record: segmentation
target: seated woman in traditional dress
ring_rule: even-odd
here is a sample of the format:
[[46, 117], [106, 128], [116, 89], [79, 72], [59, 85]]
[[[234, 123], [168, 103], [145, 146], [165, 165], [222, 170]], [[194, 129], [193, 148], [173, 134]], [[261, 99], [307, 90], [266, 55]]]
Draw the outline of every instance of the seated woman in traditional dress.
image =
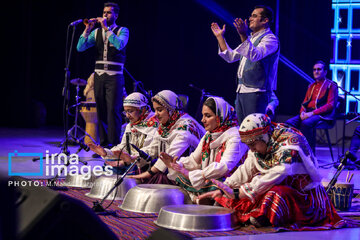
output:
[[321, 178], [319, 174], [317, 160], [314, 156], [305, 138], [300, 131], [282, 124], [271, 123], [270, 119], [264, 114], [255, 113], [247, 116], [243, 121], [239, 129], [241, 140], [249, 146], [250, 150], [244, 163], [223, 183], [216, 180], [210, 180], [221, 189], [203, 194], [200, 198], [214, 198], [221, 205], [235, 210], [239, 221], [246, 224], [250, 222], [257, 227], [268, 225], [275, 227], [282, 227], [292, 230], [300, 230], [313, 229], [317, 227], [324, 228], [336, 228], [344, 226], [345, 222], [339, 217], [330, 201], [324, 188], [321, 184]]
[[225, 180], [225, 176], [230, 176], [230, 173], [237, 168], [240, 162], [241, 158], [249, 148], [241, 142], [238, 130], [238, 122], [234, 108], [223, 99], [219, 97], [210, 97], [203, 103], [202, 114], [202, 122], [207, 132], [195, 150], [190, 156], [182, 157], [178, 160], [165, 153], [161, 153], [161, 158], [169, 168], [168, 178], [176, 181], [180, 186], [187, 190], [193, 201], [194, 201], [199, 194], [218, 189], [216, 185], [206, 180], [211, 179], [218, 179]]
[[[182, 112], [182, 102], [175, 93], [169, 90], [163, 90], [155, 95], [152, 99], [155, 114], [160, 124], [157, 132], [151, 144], [141, 149], [153, 159], [157, 160], [150, 170], [137, 175], [129, 176], [130, 177], [144, 180], [144, 183], [154, 183], [175, 184], [167, 178], [168, 169], [161, 159], [158, 159], [161, 152], [164, 152], [173, 157], [179, 157], [184, 155], [188, 155], [195, 149], [205, 132], [204, 128], [194, 119], [189, 114]], [[120, 158], [127, 162], [132, 162], [137, 158], [137, 154], [131, 156], [125, 153], [122, 153]]]
[[[154, 136], [157, 131], [159, 124], [155, 116], [154, 112], [152, 112], [147, 99], [144, 95], [138, 92], [134, 92], [125, 98], [123, 104], [125, 113], [130, 122], [126, 125], [125, 131], [120, 144], [110, 149], [105, 149], [100, 146], [93, 143], [89, 144], [90, 149], [101, 156], [103, 158], [116, 160], [114, 161], [106, 161], [106, 164], [114, 167], [122, 172], [127, 168], [121, 168], [124, 166], [124, 162], [118, 159], [120, 152], [126, 152], [131, 151], [132, 154], [135, 150], [129, 145], [133, 144], [139, 148], [147, 147], [152, 141]], [[148, 162], [143, 160], [138, 162], [137, 166], [139, 170], [148, 170], [150, 166]], [[127, 146], [127, 139], [130, 143]]]

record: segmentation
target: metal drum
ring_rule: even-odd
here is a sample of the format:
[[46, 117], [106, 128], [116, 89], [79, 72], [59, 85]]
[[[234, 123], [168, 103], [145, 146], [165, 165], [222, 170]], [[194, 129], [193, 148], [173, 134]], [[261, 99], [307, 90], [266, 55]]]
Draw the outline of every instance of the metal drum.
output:
[[158, 213], [163, 206], [170, 205], [177, 205], [190, 204], [192, 203], [190, 198], [186, 191], [179, 187], [178, 186], [162, 184], [141, 184], [131, 189], [127, 194], [121, 206], [119, 206], [121, 209], [134, 212], [147, 213]]
[[235, 211], [230, 209], [225, 208], [216, 206], [200, 205], [192, 205], [171, 205], [161, 208], [158, 218], [154, 223], [159, 226], [165, 228], [178, 230], [185, 231], [230, 231], [235, 229], [239, 227], [236, 220]]
[[[94, 183], [89, 193], [86, 193], [85, 195], [92, 198], [103, 199], [106, 195], [113, 187], [115, 184], [117, 180], [116, 176], [102, 176], [98, 178], [97, 178]], [[123, 181], [107, 198], [107, 200], [120, 200], [124, 199], [124, 197], [129, 190], [137, 185], [135, 179], [128, 178], [124, 177]]]
[[77, 174], [75, 175], [71, 174], [73, 175], [68, 174], [65, 179], [64, 183], [61, 185], [69, 187], [86, 188], [92, 188], [93, 185], [96, 178], [95, 176], [91, 175], [90, 177], [86, 175]]

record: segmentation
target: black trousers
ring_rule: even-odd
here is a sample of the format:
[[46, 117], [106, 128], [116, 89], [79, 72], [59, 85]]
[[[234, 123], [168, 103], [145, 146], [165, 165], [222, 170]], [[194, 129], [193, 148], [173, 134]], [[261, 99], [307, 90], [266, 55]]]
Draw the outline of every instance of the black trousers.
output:
[[256, 92], [252, 93], [236, 93], [235, 108], [238, 119], [239, 124], [240, 126], [245, 117], [252, 113], [261, 113], [265, 114], [266, 108], [269, 102], [271, 94], [267, 92]]
[[122, 111], [124, 79], [123, 74], [109, 75], [106, 73], [99, 75], [95, 72], [94, 79], [94, 91], [96, 104], [97, 108], [98, 128], [100, 143], [101, 146], [117, 146], [120, 142], [120, 138], [122, 122], [121, 112]]

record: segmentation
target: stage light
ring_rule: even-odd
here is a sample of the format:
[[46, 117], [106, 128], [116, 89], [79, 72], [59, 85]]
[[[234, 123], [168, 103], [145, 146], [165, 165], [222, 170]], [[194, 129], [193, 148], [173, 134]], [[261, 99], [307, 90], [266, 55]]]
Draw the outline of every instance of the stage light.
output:
[[[360, 98], [359, 84], [360, 82], [360, 27], [358, 23], [360, 16], [360, 0], [332, 0], [332, 8], [334, 15], [334, 24], [331, 30], [331, 35], [333, 42], [333, 57], [331, 60], [330, 69], [332, 72], [332, 79], [335, 81], [347, 91], [359, 98]], [[360, 112], [360, 104], [356, 104], [357, 100], [349, 94], [346, 98], [346, 113], [351, 112]], [[344, 91], [340, 90], [339, 95], [343, 96], [345, 95]]]

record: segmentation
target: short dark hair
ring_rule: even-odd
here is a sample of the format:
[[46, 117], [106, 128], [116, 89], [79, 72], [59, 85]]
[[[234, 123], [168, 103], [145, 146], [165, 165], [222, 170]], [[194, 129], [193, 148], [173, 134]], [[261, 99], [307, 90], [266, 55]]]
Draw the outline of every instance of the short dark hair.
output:
[[214, 99], [212, 98], [207, 98], [205, 102], [204, 101], [203, 105], [208, 107], [215, 115], [217, 115], [216, 110], [216, 104]]
[[119, 14], [119, 5], [117, 3], [111, 2], [106, 2], [108, 3], [104, 3], [104, 8], [107, 7], [112, 7], [115, 13], [118, 14]]
[[269, 19], [269, 23], [273, 22], [273, 11], [269, 6], [263, 5], [258, 5], [253, 8], [255, 9], [261, 8], [264, 10], [261, 13], [261, 17], [263, 18], [267, 18]]
[[318, 60], [312, 65], [318, 64], [322, 64], [323, 66], [323, 70], [327, 71], [328, 70], [327, 65], [324, 61], [320, 60]]

